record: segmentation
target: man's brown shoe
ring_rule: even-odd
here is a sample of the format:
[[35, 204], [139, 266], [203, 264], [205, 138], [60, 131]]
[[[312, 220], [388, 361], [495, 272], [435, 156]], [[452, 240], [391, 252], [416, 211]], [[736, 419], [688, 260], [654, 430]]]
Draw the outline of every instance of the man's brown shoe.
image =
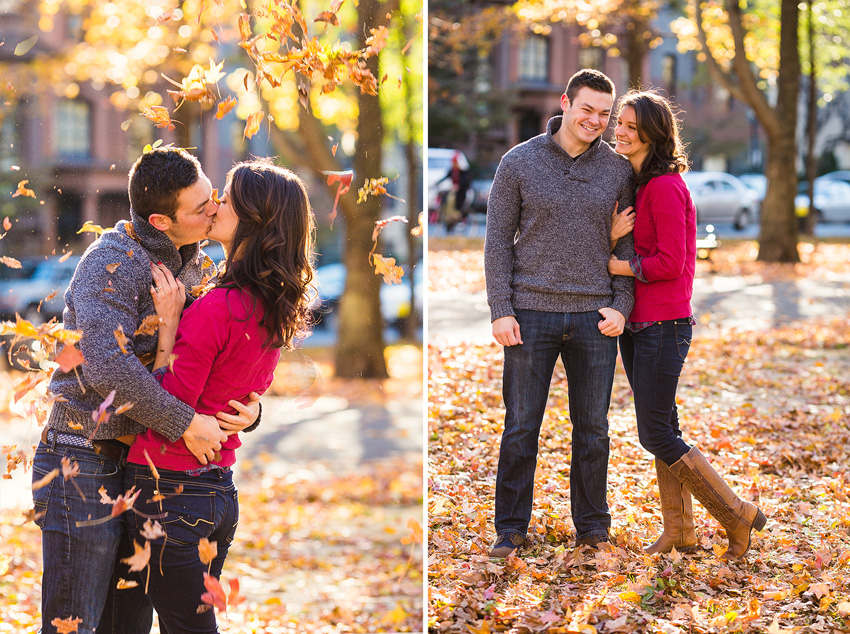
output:
[[488, 555], [492, 558], [504, 558], [526, 543], [526, 538], [514, 533], [505, 533], [497, 538], [496, 542]]
[[610, 538], [606, 535], [592, 535], [587, 537], [576, 540], [576, 548], [583, 546], [587, 546], [593, 549], [598, 548], [600, 544], [610, 544]]

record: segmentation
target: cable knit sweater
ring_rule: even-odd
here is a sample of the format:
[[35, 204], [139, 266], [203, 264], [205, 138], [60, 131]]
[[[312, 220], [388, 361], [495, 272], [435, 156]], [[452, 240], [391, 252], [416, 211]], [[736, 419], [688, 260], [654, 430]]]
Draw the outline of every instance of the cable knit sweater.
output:
[[[561, 127], [562, 117], [556, 116], [549, 121], [547, 132], [514, 147], [502, 158], [490, 192], [485, 245], [485, 278], [492, 320], [512, 315], [519, 309], [569, 313], [594, 311], [604, 307], [614, 308], [627, 318], [633, 307], [633, 279], [625, 276], [609, 276], [607, 268], [610, 252], [611, 215], [617, 202], [621, 211], [634, 202], [633, 170], [629, 162], [615, 153], [609, 145], [598, 139], [583, 153], [574, 159], [560, 147], [553, 136]], [[620, 260], [635, 256], [631, 234], [619, 240], [614, 252]]]
[[[144, 319], [156, 313], [149, 290], [152, 284], [151, 262], [162, 262], [188, 290], [202, 282], [205, 256], [197, 243], [184, 246], [178, 250], [167, 236], [131, 210], [131, 222], [122, 221], [106, 232], [86, 250], [64, 295], [65, 305], [63, 317], [66, 330], [82, 330], [83, 336], [78, 345], [85, 359], [84, 364], [69, 373], [56, 369], [49, 384], [50, 391], [66, 400], [54, 402], [48, 423], [54, 429], [100, 439], [109, 439], [154, 429], [170, 440], [176, 441], [188, 427], [194, 415], [194, 409], [165, 391], [144, 365], [153, 363], [158, 335], [134, 334]], [[110, 412], [127, 403], [133, 403], [133, 407], [122, 414], [115, 414], [97, 426], [91, 415], [114, 389], [116, 393]], [[121, 350], [114, 331], [120, 326], [129, 341]]]

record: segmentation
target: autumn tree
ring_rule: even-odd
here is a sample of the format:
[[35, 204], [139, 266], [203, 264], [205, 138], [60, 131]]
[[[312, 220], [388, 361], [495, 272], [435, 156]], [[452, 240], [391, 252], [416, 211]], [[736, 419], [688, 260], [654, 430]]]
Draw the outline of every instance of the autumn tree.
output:
[[[406, 0], [366, 0], [356, 5], [339, 0], [309, 7], [309, 18], [297, 2], [263, 0], [246, 4], [231, 0], [139, 3], [131, 0], [109, 2], [41, 0], [39, 28], [48, 33], [56, 26], [67, 28], [69, 14], [79, 27], [79, 35], [28, 67], [30, 72], [55, 84], [90, 81], [113, 87], [112, 102], [116, 108], [142, 112], [158, 126], [162, 139], [186, 146], [191, 119], [210, 127], [219, 118], [236, 116], [245, 121], [243, 138], [265, 135], [285, 165], [309, 170], [324, 181], [332, 171], [338, 179], [329, 184], [333, 191], [350, 186], [349, 194], [341, 190], [337, 206], [343, 221], [335, 225], [344, 232], [344, 256], [348, 277], [342, 302], [337, 359], [338, 374], [349, 377], [385, 377], [383, 327], [380, 309], [380, 277], [376, 275], [371, 260], [373, 225], [381, 217], [385, 196], [383, 149], [407, 120], [398, 116], [390, 139], [385, 131], [385, 103], [406, 105], [408, 119], [421, 93], [421, 73], [402, 91], [404, 67], [400, 50], [406, 45], [408, 56], [421, 56], [421, 27], [418, 14], [422, 4]], [[405, 43], [397, 34], [406, 28], [411, 35]], [[391, 38], [395, 50], [385, 50]], [[316, 210], [326, 218], [329, 210]]]
[[[783, 0], [779, 3], [755, 2], [744, 6], [739, 0], [709, 1], [692, 0], [689, 5], [690, 19], [679, 21], [673, 25], [684, 46], [700, 50], [713, 79], [728, 90], [736, 98], [751, 107], [767, 136], [765, 173], [768, 179], [768, 189], [762, 205], [758, 260], [774, 262], [796, 262], [799, 258], [797, 251], [797, 226], [794, 207], [796, 191], [797, 119], [800, 82], [799, 27], [799, 5], [793, 0]], [[777, 26], [779, 31], [779, 45], [775, 48], [775, 37]]]
[[645, 84], [643, 70], [649, 51], [661, 41], [651, 24], [658, 11], [660, 2], [655, 0], [518, 0], [514, 8], [521, 20], [537, 31], [547, 32], [553, 23], [575, 24], [580, 28], [579, 41], [585, 47], [598, 47], [608, 49], [609, 54], [623, 57], [626, 61], [630, 86], [639, 87]]

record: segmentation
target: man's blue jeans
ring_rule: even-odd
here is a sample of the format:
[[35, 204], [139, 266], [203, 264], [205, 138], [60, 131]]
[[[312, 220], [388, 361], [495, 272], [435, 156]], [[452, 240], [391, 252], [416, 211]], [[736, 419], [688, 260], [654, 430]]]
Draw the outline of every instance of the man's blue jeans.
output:
[[[160, 478], [155, 481], [148, 466], [130, 463], [126, 468], [125, 487], [136, 486], [140, 493], [136, 506], [143, 515], [129, 514], [125, 516], [130, 537], [142, 544], [145, 540], [140, 534], [148, 516], [157, 516], [167, 536], [151, 541], [150, 576], [148, 581], [147, 570], [137, 577], [140, 583], [148, 582], [149, 597], [158, 614], [161, 630], [170, 634], [218, 633], [215, 612], [211, 607], [198, 613], [198, 607], [204, 605], [200, 597], [205, 593], [204, 572], [220, 578], [223, 565], [236, 531], [239, 513], [237, 492], [230, 470], [213, 469], [195, 476], [180, 472], [159, 470]], [[217, 553], [209, 565], [202, 562], [199, 556], [199, 544], [202, 537], [217, 545]], [[159, 493], [164, 499], [153, 501]]]
[[692, 327], [688, 318], [680, 319], [656, 322], [634, 333], [627, 331], [620, 337], [620, 350], [627, 377], [632, 388], [640, 443], [644, 448], [669, 466], [677, 461], [691, 449], [681, 438], [676, 401], [677, 384], [691, 343]]
[[539, 432], [546, 407], [552, 375], [558, 356], [562, 359], [566, 372], [569, 396], [569, 412], [573, 428], [570, 479], [571, 512], [578, 539], [607, 536], [611, 521], [606, 499], [609, 445], [607, 417], [616, 362], [617, 339], [602, 334], [597, 327], [601, 317], [597, 311], [581, 313], [555, 313], [519, 310], [516, 315], [523, 344], [505, 347], [503, 394], [506, 409], [505, 426], [501, 443], [496, 486], [495, 525], [497, 534], [514, 533], [525, 537], [531, 516]]
[[[114, 582], [113, 574], [124, 527], [121, 518], [114, 518], [102, 523], [85, 524], [111, 515], [112, 507], [101, 503], [100, 487], [113, 499], [124, 493], [124, 467], [122, 463], [88, 449], [41, 442], [36, 451], [33, 466], [33, 482], [39, 481], [55, 468], [60, 472], [48, 485], [33, 491], [35, 512], [42, 515], [35, 520], [42, 532], [43, 573], [42, 582], [42, 633], [53, 634], [58, 630], [50, 623], [55, 619], [81, 618], [77, 632], [88, 634], [130, 633], [146, 634], [150, 631], [152, 620], [151, 606], [142, 592], [135, 590], [111, 591]], [[71, 480], [63, 479], [61, 462], [64, 457], [78, 464], [80, 473]], [[121, 618], [113, 619], [113, 614], [122, 614]]]

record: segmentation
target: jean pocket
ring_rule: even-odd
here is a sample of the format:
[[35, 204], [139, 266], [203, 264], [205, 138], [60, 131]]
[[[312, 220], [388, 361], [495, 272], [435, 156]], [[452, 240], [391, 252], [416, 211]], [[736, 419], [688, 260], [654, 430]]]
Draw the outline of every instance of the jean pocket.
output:
[[692, 326], [689, 324], [682, 324], [676, 323], [675, 325], [676, 333], [675, 331], [676, 344], [678, 355], [682, 361], [685, 361], [688, 354], [692, 339]]
[[166, 534], [165, 542], [183, 545], [197, 545], [201, 538], [210, 537], [215, 527], [215, 492], [189, 492], [185, 491], [162, 500], [161, 510], [164, 516], [160, 521]]
[[[35, 513], [34, 522], [39, 528], [44, 528], [45, 524], [45, 518], [52, 489], [56, 481], [56, 477], [62, 478], [60, 473], [45, 484], [37, 488], [33, 486], [32, 493]], [[36, 461], [33, 466], [33, 485], [37, 484], [45, 478], [52, 470], [39, 466]]]

